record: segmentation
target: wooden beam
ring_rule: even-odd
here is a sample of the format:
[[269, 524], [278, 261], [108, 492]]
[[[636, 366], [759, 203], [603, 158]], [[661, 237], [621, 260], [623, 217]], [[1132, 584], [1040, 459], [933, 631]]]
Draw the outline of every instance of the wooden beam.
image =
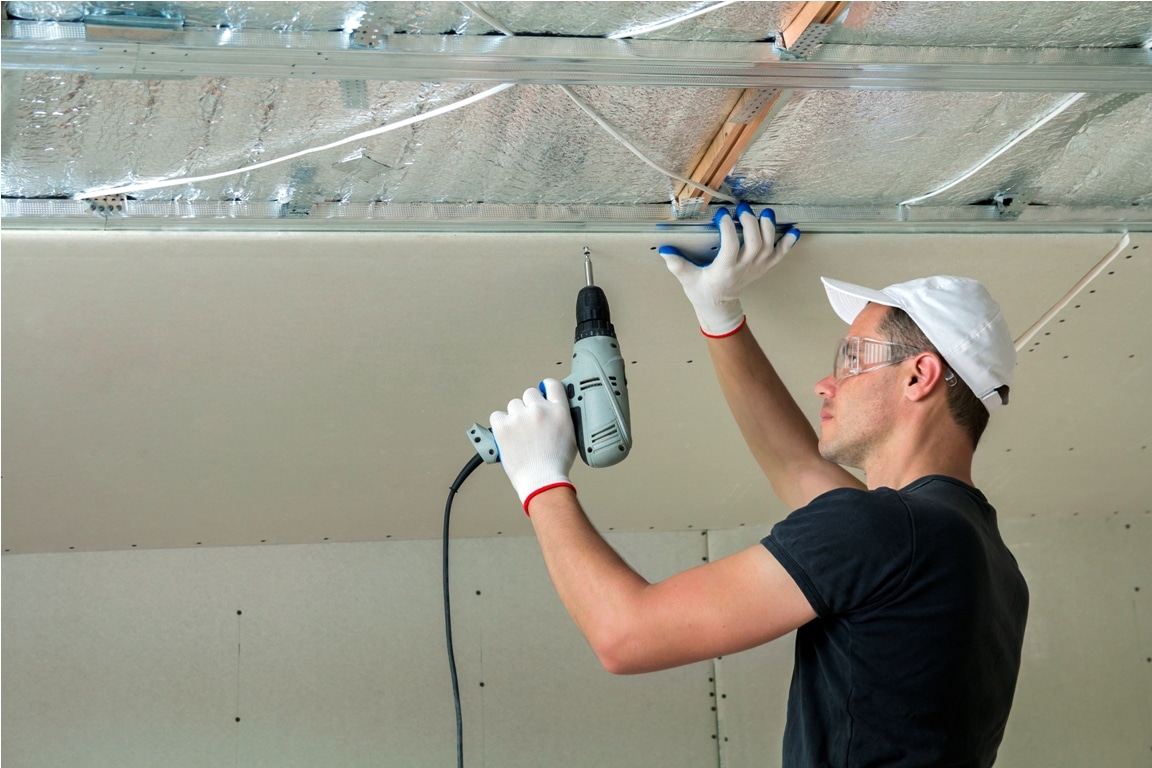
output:
[[837, 18], [847, 4], [846, 2], [806, 2], [800, 11], [796, 16], [782, 32], [782, 40], [777, 42], [780, 47], [790, 48], [809, 26], [816, 24], [830, 23]]
[[[689, 178], [698, 183], [715, 188], [728, 176], [778, 99], [780, 92], [760, 89], [746, 89], [741, 95], [723, 125], [694, 163], [694, 169]], [[806, 2], [781, 35], [780, 45], [792, 45], [811, 24], [830, 23], [837, 18], [848, 4], [844, 2]], [[710, 203], [711, 195], [682, 183], [675, 194], [682, 203], [693, 197], [704, 197], [703, 205]]]

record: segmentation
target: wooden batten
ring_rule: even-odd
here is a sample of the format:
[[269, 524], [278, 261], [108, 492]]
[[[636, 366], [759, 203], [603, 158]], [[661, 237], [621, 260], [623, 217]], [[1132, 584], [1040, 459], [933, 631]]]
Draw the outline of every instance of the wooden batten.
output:
[[[689, 178], [698, 183], [716, 189], [730, 173], [779, 97], [778, 90], [750, 117], [746, 117], [749, 102], [765, 98], [763, 89], [746, 89], [738, 100], [721, 128], [707, 147], [694, 163], [694, 169]], [[814, 24], [830, 23], [842, 13], [847, 2], [807, 2], [796, 16], [781, 33], [781, 46], [792, 45], [808, 27]], [[709, 203], [711, 195], [682, 183], [677, 190], [676, 197], [682, 202], [694, 197], [704, 197], [703, 206]]]

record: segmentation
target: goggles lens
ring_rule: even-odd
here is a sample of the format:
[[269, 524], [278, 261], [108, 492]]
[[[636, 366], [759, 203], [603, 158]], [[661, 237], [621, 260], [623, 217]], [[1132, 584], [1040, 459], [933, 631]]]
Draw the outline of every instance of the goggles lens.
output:
[[833, 378], [838, 383], [846, 377], [857, 375], [899, 363], [923, 351], [911, 346], [895, 342], [853, 336], [842, 339], [838, 344], [833, 367]]

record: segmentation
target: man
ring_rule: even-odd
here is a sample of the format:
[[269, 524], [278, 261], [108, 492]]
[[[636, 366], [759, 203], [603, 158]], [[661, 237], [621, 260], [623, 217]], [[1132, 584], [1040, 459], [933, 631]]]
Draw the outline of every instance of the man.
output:
[[[773, 213], [740, 205], [736, 210], [745, 234], [742, 245], [731, 213], [717, 214], [722, 243], [712, 264], [698, 267], [667, 246], [660, 251], [696, 310], [724, 394], [750, 449], [780, 497], [795, 510], [757, 546], [651, 584], [634, 572], [606, 543], [587, 520], [568, 476], [576, 451], [566, 398], [558, 381], [545, 381], [545, 396], [532, 389], [490, 420], [506, 472], [530, 515], [557, 593], [607, 670], [623, 674], [661, 669], [745, 650], [798, 629], [784, 743], [785, 766], [989, 766], [1001, 741], [1017, 678], [1028, 597], [1026, 584], [997, 530], [995, 511], [971, 482], [972, 456], [990, 413], [1006, 401], [1016, 355], [1000, 309], [978, 282], [949, 276], [916, 280], [877, 291], [824, 279], [830, 302], [850, 327], [837, 349], [834, 369], [814, 387], [823, 401], [818, 438], [747, 327], [739, 291], [784, 256], [800, 235], [792, 228], [777, 243]], [[840, 465], [862, 468], [866, 485]]]

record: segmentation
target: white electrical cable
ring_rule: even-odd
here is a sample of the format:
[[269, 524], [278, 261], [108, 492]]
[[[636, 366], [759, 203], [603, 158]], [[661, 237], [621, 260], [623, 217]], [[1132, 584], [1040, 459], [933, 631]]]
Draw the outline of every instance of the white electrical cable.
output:
[[[240, 174], [267, 167], [378, 135], [430, 119], [474, 103], [513, 87], [515, 83], [504, 83], [451, 104], [374, 129], [356, 134], [340, 140], [228, 171], [198, 176], [127, 185], [96, 188], [75, 195], [74, 199], [82, 200], [109, 195], [117, 195], [203, 182]], [[737, 202], [734, 198], [674, 173], [654, 162], [605, 120], [586, 102], [565, 86], [560, 85], [564, 92], [605, 130], [643, 161], [663, 174], [722, 200]], [[730, 4], [736, 0], [722, 0], [714, 5], [641, 30], [612, 35], [616, 38], [661, 29]], [[461, 2], [468, 10], [505, 35], [513, 36], [513, 32], [471, 2]]]
[[1018, 352], [1057, 314], [1072, 301], [1079, 292], [1102, 272], [1130, 243], [1130, 236], [1126, 232], [1117, 245], [1070, 289], [1065, 296], [1061, 299], [1015, 341], [1014, 346]]
[[644, 162], [661, 173], [701, 191], [705, 192], [716, 198], [734, 203], [738, 202], [736, 199], [721, 192], [681, 176], [659, 165], [648, 157], [594, 110], [589, 104], [576, 94], [567, 85], [560, 85], [560, 87], [569, 98], [591, 117], [606, 131]]
[[452, 103], [412, 117], [407, 118], [324, 145], [303, 150], [277, 158], [257, 163], [233, 170], [195, 177], [188, 177], [157, 182], [149, 182], [117, 187], [107, 187], [91, 190], [75, 195], [74, 199], [85, 199], [107, 195], [125, 194], [134, 192], [202, 182], [244, 173], [284, 162], [313, 153], [319, 152], [381, 134], [436, 117], [480, 101], [512, 87], [513, 83], [502, 84]]
[[737, 0], [722, 0], [714, 4], [683, 15], [647, 26], [628, 29], [608, 35], [608, 39], [620, 39], [632, 37], [663, 29], [693, 18], [706, 14], [732, 4]]
[[953, 181], [931, 192], [921, 196], [900, 202], [901, 206], [914, 204], [942, 193], [961, 183], [975, 174], [1047, 123], [1062, 113], [1086, 94], [1078, 93], [1067, 98], [1053, 110], [1032, 126], [1023, 132], [989, 157]]
[[[605, 130], [641, 160], [664, 175], [686, 184], [715, 198], [735, 203], [737, 200], [716, 190], [681, 176], [661, 166], [652, 160], [619, 131], [596, 112], [594, 108], [565, 85], [559, 85], [565, 94]], [[513, 32], [505, 25], [487, 14], [474, 3], [461, 0], [461, 5], [499, 31], [508, 36], [514, 36]], [[703, 14], [729, 4], [735, 0], [724, 0], [714, 5], [643, 30], [649, 31], [670, 26], [686, 19]], [[611, 37], [624, 36], [620, 34]]]
[[514, 32], [500, 22], [483, 11], [479, 6], [472, 2], [463, 2], [459, 3], [466, 8], [473, 14], [506, 36], [514, 36]]

